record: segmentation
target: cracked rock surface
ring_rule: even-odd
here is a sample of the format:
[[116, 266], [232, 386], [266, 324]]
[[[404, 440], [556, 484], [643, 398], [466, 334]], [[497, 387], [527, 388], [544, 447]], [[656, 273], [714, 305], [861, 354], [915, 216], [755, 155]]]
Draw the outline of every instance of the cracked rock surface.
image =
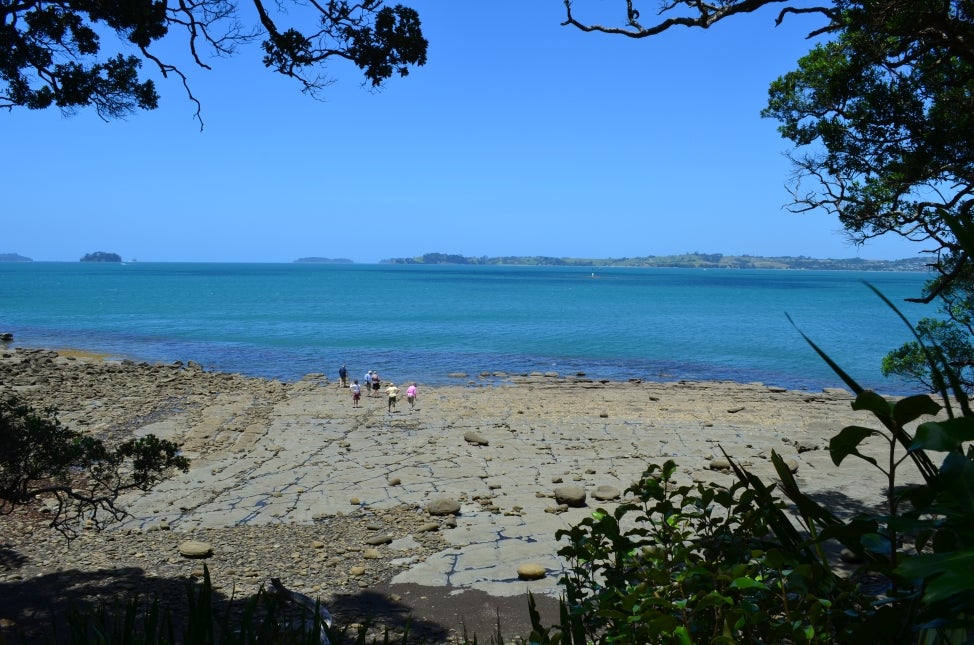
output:
[[[355, 622], [385, 606], [386, 625], [400, 630], [406, 613], [417, 615], [433, 601], [453, 608], [470, 591], [487, 610], [480, 637], [496, 628], [498, 602], [516, 598], [526, 618], [525, 592], [555, 598], [563, 566], [554, 536], [600, 506], [611, 509], [651, 461], [675, 460], [685, 481], [731, 481], [729, 472], [711, 465], [724, 457], [721, 448], [753, 472], [772, 479], [771, 451], [795, 462], [798, 480], [807, 491], [880, 502], [883, 481], [856, 462], [835, 469], [826, 450], [828, 439], [846, 425], [871, 423], [870, 415], [851, 411], [851, 395], [846, 391], [798, 392], [756, 384], [710, 383], [595, 382], [551, 374], [509, 375], [487, 387], [466, 380], [464, 385], [420, 389], [415, 410], [401, 404], [390, 414], [384, 398], [364, 397], [355, 408], [348, 390], [315, 373], [293, 384], [204, 371], [192, 362], [154, 365], [42, 350], [10, 349], [0, 353], [0, 396], [13, 394], [37, 407], [56, 406], [63, 423], [111, 442], [149, 433], [180, 443], [193, 465], [150, 491], [122, 499], [130, 517], [101, 533], [86, 531], [71, 544], [43, 525], [43, 505], [0, 518], [0, 594], [24, 582], [45, 580], [68, 591], [64, 576], [99, 578], [102, 589], [130, 594], [152, 581], [183, 582], [200, 578], [204, 562], [219, 592], [247, 596], [273, 576], [294, 591], [321, 598], [340, 621]], [[447, 641], [459, 628], [480, 624], [459, 609], [442, 616], [428, 607], [428, 642]], [[186, 559], [177, 550], [186, 540], [197, 540], [213, 547], [209, 559]], [[554, 493], [561, 487], [589, 494], [580, 508], [559, 503]], [[445, 499], [455, 502], [457, 513], [430, 514], [430, 502]], [[0, 608], [0, 619], [29, 624], [29, 608], [10, 617]], [[525, 564], [535, 573], [527, 579], [517, 573]], [[505, 625], [514, 631], [524, 624], [505, 618]], [[166, 591], [184, 598], [182, 585]]]

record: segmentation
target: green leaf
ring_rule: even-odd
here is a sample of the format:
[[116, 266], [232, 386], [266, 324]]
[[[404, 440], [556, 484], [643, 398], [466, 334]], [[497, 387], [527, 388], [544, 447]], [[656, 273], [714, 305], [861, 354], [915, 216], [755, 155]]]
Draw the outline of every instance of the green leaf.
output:
[[907, 397], [893, 404], [893, 417], [901, 427], [923, 416], [927, 415], [932, 416], [938, 414], [942, 407], [934, 401], [929, 395], [924, 394]]
[[852, 404], [852, 409], [858, 411], [869, 411], [879, 418], [888, 418], [893, 416], [893, 411], [894, 405], [877, 393], [871, 390], [865, 390], [860, 392]]
[[741, 589], [753, 589], [768, 590], [768, 587], [764, 584], [758, 581], [748, 577], [738, 577], [730, 584], [730, 588]]
[[692, 645], [693, 643], [692, 639], [688, 631], [685, 627], [681, 626], [674, 630], [673, 636], [680, 645]]
[[866, 550], [868, 552], [887, 560], [895, 550], [894, 546], [886, 535], [879, 533], [871, 533], [860, 536], [860, 542]]
[[848, 426], [830, 440], [829, 445], [829, 450], [833, 463], [837, 466], [841, 465], [842, 461], [850, 455], [855, 455], [872, 464], [877, 465], [876, 460], [859, 452], [858, 448], [862, 441], [871, 436], [882, 434], [873, 429], [859, 426]]
[[938, 422], [934, 421], [924, 423], [918, 426], [914, 440], [910, 446], [910, 450], [930, 450], [944, 452], [949, 452], [960, 448], [963, 443], [974, 440], [974, 418], [966, 417], [961, 417]]
[[974, 590], [974, 576], [969, 575], [974, 568], [974, 549], [942, 554], [928, 554], [920, 555], [904, 560], [896, 570], [907, 578], [917, 578], [930, 579], [924, 595], [924, 600], [929, 603], [945, 600], [957, 594]]
[[974, 227], [968, 222], [954, 215], [948, 211], [941, 211], [940, 215], [947, 223], [957, 239], [965, 249], [969, 251], [974, 249]]

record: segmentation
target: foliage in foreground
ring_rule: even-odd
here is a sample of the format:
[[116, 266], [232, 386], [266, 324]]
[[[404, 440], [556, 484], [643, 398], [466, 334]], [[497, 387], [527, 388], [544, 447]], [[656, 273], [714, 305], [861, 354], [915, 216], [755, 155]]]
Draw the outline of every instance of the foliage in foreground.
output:
[[946, 318], [924, 318], [917, 322], [917, 334], [935, 343], [928, 347], [915, 340], [906, 343], [883, 358], [882, 369], [884, 375], [895, 374], [920, 384], [932, 392], [940, 391], [949, 384], [938, 381], [939, 373], [931, 370], [925, 355], [932, 350], [940, 353], [939, 360], [951, 366], [960, 385], [968, 395], [974, 394], [974, 321], [971, 316], [974, 306], [974, 272], [967, 261], [967, 269], [947, 284], [939, 279], [932, 280], [924, 287], [927, 295], [938, 289], [941, 311]]
[[188, 471], [189, 460], [179, 454], [179, 445], [150, 435], [125, 441], [111, 449], [100, 440], [71, 429], [61, 424], [54, 409], [40, 411], [11, 397], [0, 401], [0, 488], [0, 515], [39, 500], [51, 503], [51, 526], [72, 538], [80, 521], [88, 521], [98, 529], [107, 521], [121, 519], [125, 512], [115, 504], [119, 497], [129, 489], [148, 490], [164, 479], [174, 470]]
[[[727, 488], [714, 484], [679, 485], [675, 480], [676, 464], [669, 460], [662, 465], [651, 464], [639, 482], [629, 489], [635, 501], [621, 505], [612, 514], [600, 509], [578, 525], [559, 534], [569, 542], [560, 553], [568, 559], [570, 571], [563, 580], [573, 642], [624, 642], [628, 643], [681, 642], [833, 642], [835, 635], [852, 630], [852, 621], [841, 609], [851, 608], [860, 613], [867, 605], [865, 597], [851, 581], [833, 576], [782, 516], [783, 503], [772, 496], [769, 488], [742, 480]], [[787, 544], [774, 539], [775, 530], [788, 537]]]

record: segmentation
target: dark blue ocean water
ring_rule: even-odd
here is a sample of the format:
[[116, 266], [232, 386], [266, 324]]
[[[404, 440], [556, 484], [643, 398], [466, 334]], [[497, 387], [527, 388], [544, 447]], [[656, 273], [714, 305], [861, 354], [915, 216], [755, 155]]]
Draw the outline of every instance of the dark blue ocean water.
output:
[[867, 280], [900, 305], [910, 320], [935, 314], [933, 308], [901, 302], [919, 294], [925, 274], [739, 270], [522, 267], [355, 265], [131, 263], [127, 264], [28, 263], [0, 265], [0, 331], [14, 333], [16, 346], [84, 349], [148, 362], [195, 361], [210, 369], [293, 381], [315, 371], [334, 376], [343, 361], [354, 377], [376, 368], [385, 380], [415, 380], [428, 384], [457, 383], [448, 373], [555, 371], [567, 375], [583, 372], [592, 379], [734, 380], [809, 390], [842, 385], [787, 320], [786, 314], [863, 385], [891, 393], [907, 393], [915, 388], [880, 375], [881, 356], [911, 338], [906, 325], [862, 283]]

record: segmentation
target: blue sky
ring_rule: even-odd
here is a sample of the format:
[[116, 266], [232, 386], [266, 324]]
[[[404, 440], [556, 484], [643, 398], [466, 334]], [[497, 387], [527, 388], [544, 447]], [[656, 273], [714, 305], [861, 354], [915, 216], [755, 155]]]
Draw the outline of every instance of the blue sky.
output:
[[[847, 241], [836, 218], [823, 213], [796, 215], [785, 210], [790, 169], [775, 121], [760, 118], [770, 81], [789, 70], [810, 45], [803, 38], [811, 23], [800, 18], [774, 28], [774, 10], [757, 12], [705, 31], [680, 29], [643, 41], [586, 33], [562, 25], [562, 0], [500, 0], [486, 4], [463, 0], [404, 0], [419, 11], [430, 46], [428, 64], [374, 92], [364, 88], [357, 68], [337, 60], [328, 69], [335, 80], [322, 103], [301, 94], [297, 85], [264, 70], [257, 47], [242, 50], [233, 58], [212, 60], [212, 71], [184, 66], [194, 91], [203, 104], [203, 133], [177, 80], [160, 80], [161, 108], [107, 124], [89, 112], [66, 118], [54, 111], [0, 113], [5, 150], [0, 166], [5, 187], [0, 252], [19, 253], [37, 260], [72, 261], [99, 249], [142, 261], [289, 262], [305, 256], [340, 257], [363, 263], [438, 251], [473, 256], [528, 255], [606, 257], [707, 253], [890, 259], [915, 256], [921, 247], [898, 239], [876, 240], [859, 249]], [[621, 0], [578, 1], [575, 15], [584, 19], [586, 5], [602, 12], [597, 22], [623, 7]]]

